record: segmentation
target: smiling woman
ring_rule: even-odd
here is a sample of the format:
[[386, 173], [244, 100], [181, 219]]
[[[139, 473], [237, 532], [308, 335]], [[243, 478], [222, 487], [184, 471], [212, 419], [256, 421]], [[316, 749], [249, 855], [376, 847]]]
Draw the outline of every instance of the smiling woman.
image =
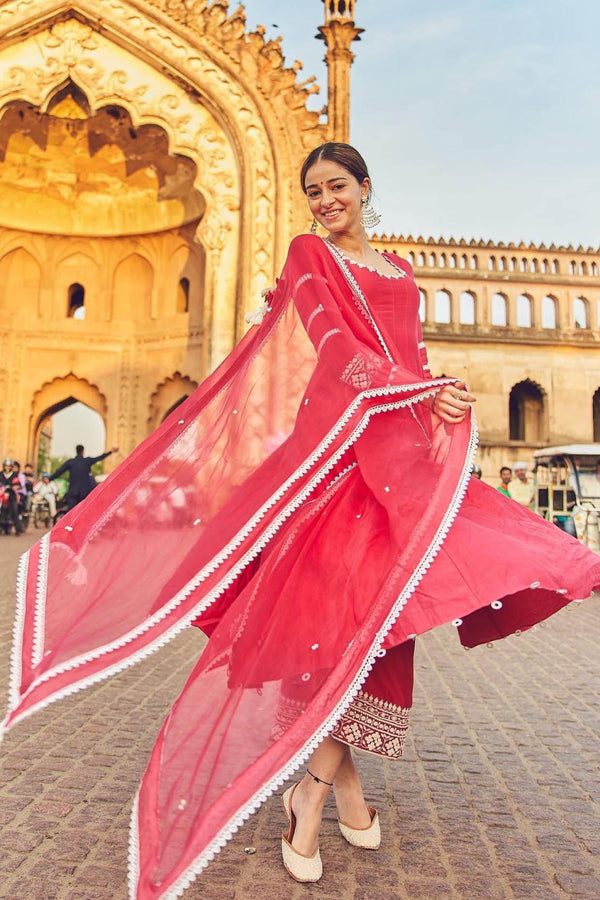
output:
[[[302, 187], [313, 215], [329, 236], [299, 234], [292, 241], [276, 288], [267, 293], [262, 315], [226, 359], [43, 544], [33, 549], [19, 579], [20, 612], [8, 727], [40, 707], [137, 662], [193, 623], [210, 638], [158, 736], [133, 809], [131, 836], [131, 897], [140, 900], [177, 898], [246, 819], [306, 761], [306, 773], [282, 795], [287, 826], [281, 846], [285, 868], [298, 882], [318, 882], [323, 871], [318, 842], [324, 803], [333, 786], [342, 837], [354, 847], [375, 851], [381, 842], [378, 812], [366, 803], [350, 747], [391, 759], [402, 757], [412, 699], [415, 637], [450, 622], [467, 648], [523, 631], [600, 585], [600, 562], [586, 547], [483, 482], [471, 478], [478, 431], [471, 408], [476, 398], [459, 378], [431, 376], [419, 318], [420, 295], [409, 262], [391, 253], [376, 253], [360, 219], [372, 185], [363, 158], [348, 144], [328, 143], [314, 149], [303, 166]], [[171, 501], [166, 514], [147, 519], [139, 509], [154, 509], [167, 496]]]

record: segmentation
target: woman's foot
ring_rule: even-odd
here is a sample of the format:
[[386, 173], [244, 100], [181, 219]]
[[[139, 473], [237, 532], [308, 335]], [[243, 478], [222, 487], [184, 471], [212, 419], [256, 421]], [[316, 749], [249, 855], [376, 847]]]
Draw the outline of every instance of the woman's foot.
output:
[[370, 826], [372, 819], [371, 813], [364, 799], [361, 785], [358, 776], [354, 778], [352, 774], [347, 778], [336, 778], [334, 785], [335, 797], [339, 820], [353, 829], [364, 829]]
[[322, 784], [318, 784], [311, 778], [306, 775], [293, 792], [291, 805], [293, 814], [295, 818], [295, 829], [291, 843], [294, 849], [305, 856], [312, 856], [318, 848], [318, 841], [324, 805], [329, 791], [328, 787]]

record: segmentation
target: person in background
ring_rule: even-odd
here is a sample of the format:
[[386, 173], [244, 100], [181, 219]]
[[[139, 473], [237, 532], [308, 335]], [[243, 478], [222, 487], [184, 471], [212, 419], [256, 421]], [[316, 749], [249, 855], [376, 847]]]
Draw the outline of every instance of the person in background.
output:
[[28, 463], [24, 466], [23, 473], [27, 495], [26, 507], [28, 512], [31, 510], [34, 486], [35, 482], [35, 474], [31, 463]]
[[[23, 531], [19, 513], [18, 493], [20, 488], [20, 484], [18, 473], [15, 473], [13, 460], [6, 458], [2, 464], [2, 471], [0, 471], [0, 488], [3, 494], [6, 494], [8, 499], [8, 509], [9, 521], [13, 524], [15, 531], [16, 537]], [[10, 525], [6, 524], [6, 534], [11, 526]]]
[[508, 486], [511, 482], [512, 478], [512, 472], [511, 468], [507, 466], [502, 466], [499, 473], [500, 475], [501, 482], [497, 489], [508, 497], [512, 496], [509, 491]]
[[62, 464], [55, 472], [50, 475], [49, 480], [52, 481], [67, 471], [69, 475], [69, 487], [65, 496], [69, 511], [86, 498], [96, 485], [95, 481], [91, 473], [91, 467], [97, 462], [101, 461], [118, 450], [117, 446], [96, 457], [84, 457], [84, 446], [79, 443], [76, 447], [76, 456]]
[[476, 465], [473, 465], [472, 473], [472, 477], [477, 478], [475, 479], [481, 480], [482, 476], [482, 470], [480, 466], [475, 464]]
[[48, 505], [53, 520], [57, 512], [56, 505], [58, 490], [56, 483], [50, 480], [49, 473], [44, 472], [40, 481], [33, 487], [34, 499], [34, 503], [44, 500], [48, 503]]
[[513, 471], [515, 478], [511, 481], [510, 496], [522, 505], [530, 509], [533, 509], [534, 493], [533, 485], [527, 474], [528, 467], [526, 462], [516, 462], [513, 467]]

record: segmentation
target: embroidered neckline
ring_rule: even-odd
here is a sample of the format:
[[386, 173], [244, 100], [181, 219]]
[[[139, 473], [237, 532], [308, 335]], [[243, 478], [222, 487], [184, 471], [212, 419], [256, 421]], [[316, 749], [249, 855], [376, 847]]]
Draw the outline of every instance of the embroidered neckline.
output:
[[399, 267], [386, 258], [384, 257], [386, 262], [397, 271], [392, 274], [387, 274], [379, 270], [375, 267], [354, 259], [344, 252], [338, 245], [326, 238], [327, 243], [333, 246], [344, 259], [348, 263], [375, 273], [388, 280], [399, 280], [406, 277], [406, 273]]

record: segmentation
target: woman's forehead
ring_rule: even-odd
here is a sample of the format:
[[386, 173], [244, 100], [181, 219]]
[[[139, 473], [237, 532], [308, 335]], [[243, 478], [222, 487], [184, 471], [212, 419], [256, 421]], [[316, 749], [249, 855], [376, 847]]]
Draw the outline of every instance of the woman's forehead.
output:
[[313, 185], [320, 185], [337, 178], [350, 179], [351, 173], [337, 162], [330, 160], [319, 160], [308, 170], [305, 183], [307, 187]]

